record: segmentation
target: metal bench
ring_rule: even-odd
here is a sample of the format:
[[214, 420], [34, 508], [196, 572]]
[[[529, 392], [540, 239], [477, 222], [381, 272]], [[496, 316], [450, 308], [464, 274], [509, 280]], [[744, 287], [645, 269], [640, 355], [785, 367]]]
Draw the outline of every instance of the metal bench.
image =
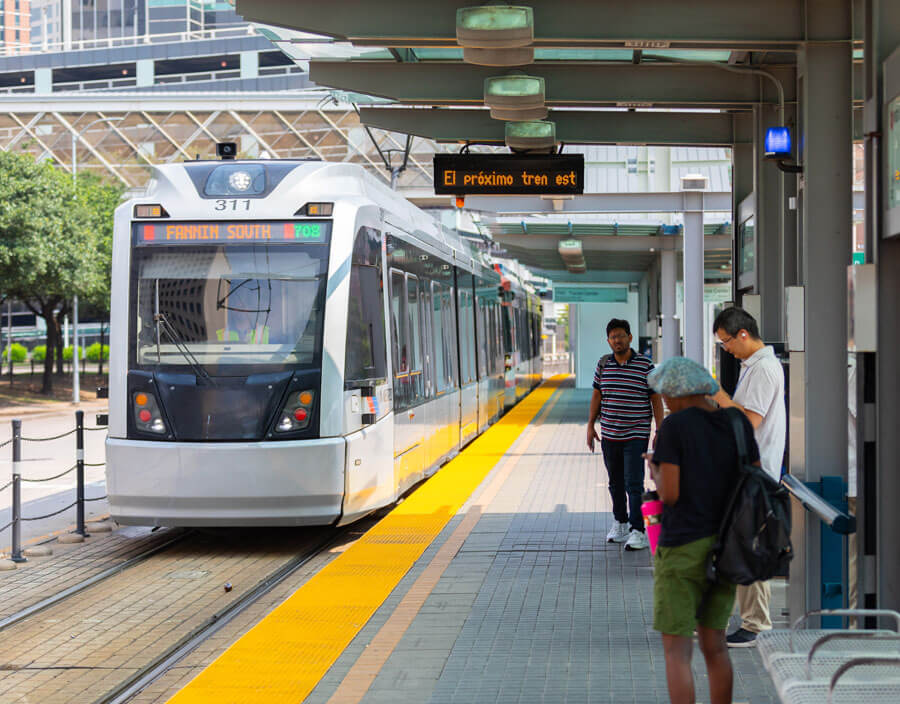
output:
[[[884, 657], [869, 656], [853, 658], [839, 666], [830, 679], [807, 681], [794, 681], [786, 685], [780, 693], [782, 704], [854, 704], [866, 704], [870, 702], [878, 704], [886, 704], [900, 701], [900, 657]], [[857, 668], [865, 668], [865, 674], [852, 678], [844, 678], [845, 673]]]
[[[790, 655], [807, 655], [819, 639], [828, 635], [842, 633], [865, 633], [889, 636], [900, 633], [900, 613], [892, 610], [874, 609], [827, 609], [810, 611], [795, 621], [791, 628], [761, 632], [757, 638], [757, 648], [764, 665], [770, 672], [773, 659]], [[827, 629], [800, 629], [810, 618], [817, 615], [822, 616], [884, 617], [894, 618], [896, 626], [894, 631], [881, 629], [875, 630]], [[865, 642], [850, 640], [850, 644]], [[879, 646], [891, 647], [885, 643]], [[853, 651], [853, 645], [849, 645], [850, 650]], [[863, 648], [863, 652], [869, 652]]]
[[[862, 657], [900, 657], [900, 634], [884, 635], [878, 632], [869, 631], [831, 632], [819, 638], [806, 654], [779, 654], [771, 659], [768, 668], [776, 689], [780, 693], [790, 685], [796, 682], [828, 681], [840, 667], [852, 660]], [[889, 679], [899, 674], [896, 668], [887, 667], [867, 668], [865, 673], [854, 673], [847, 678], [854, 681], [863, 676], [868, 681], [874, 678], [878, 680]], [[835, 646], [839, 646], [842, 650], [834, 650]]]

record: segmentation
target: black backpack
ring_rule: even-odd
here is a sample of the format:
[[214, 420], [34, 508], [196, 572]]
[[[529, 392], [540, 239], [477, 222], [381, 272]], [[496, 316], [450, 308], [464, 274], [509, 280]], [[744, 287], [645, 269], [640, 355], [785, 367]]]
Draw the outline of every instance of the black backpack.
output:
[[726, 508], [715, 545], [710, 554], [707, 569], [707, 577], [712, 582], [729, 582], [742, 585], [767, 580], [778, 574], [784, 574], [793, 555], [790, 537], [791, 529], [791, 511], [789, 493], [786, 488], [774, 480], [761, 468], [749, 463], [741, 412], [733, 408], [727, 408], [736, 441], [739, 459], [739, 479]]

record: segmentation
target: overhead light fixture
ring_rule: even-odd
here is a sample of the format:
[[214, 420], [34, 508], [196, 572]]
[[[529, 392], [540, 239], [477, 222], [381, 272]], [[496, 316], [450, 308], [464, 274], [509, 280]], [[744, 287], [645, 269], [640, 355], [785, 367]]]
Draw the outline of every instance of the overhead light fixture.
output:
[[572, 273], [586, 273], [586, 265], [583, 254], [582, 243], [576, 239], [567, 239], [559, 241], [558, 246], [558, 252], [565, 265], [567, 270]]
[[491, 108], [491, 117], [495, 119], [521, 121], [542, 120], [547, 117], [548, 111], [545, 105], [545, 78], [523, 75], [509, 75], [486, 78], [484, 82], [484, 104]]
[[525, 122], [505, 122], [505, 143], [510, 149], [524, 151], [536, 151], [541, 150], [546, 151], [555, 148], [557, 143], [555, 129], [555, 123], [551, 121], [529, 121]]
[[456, 28], [457, 42], [463, 49], [463, 58], [465, 62], [485, 66], [518, 66], [530, 64], [534, 61], [533, 9], [529, 7], [502, 5], [488, 5], [475, 7], [458, 8], [456, 18]]

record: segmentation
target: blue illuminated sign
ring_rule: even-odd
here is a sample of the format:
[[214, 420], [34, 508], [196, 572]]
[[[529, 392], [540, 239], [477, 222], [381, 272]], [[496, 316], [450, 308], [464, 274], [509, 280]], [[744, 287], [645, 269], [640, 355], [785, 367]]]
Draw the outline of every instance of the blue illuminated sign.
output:
[[791, 136], [789, 127], [772, 127], [767, 130], [765, 138], [765, 157], [770, 158], [791, 158]]

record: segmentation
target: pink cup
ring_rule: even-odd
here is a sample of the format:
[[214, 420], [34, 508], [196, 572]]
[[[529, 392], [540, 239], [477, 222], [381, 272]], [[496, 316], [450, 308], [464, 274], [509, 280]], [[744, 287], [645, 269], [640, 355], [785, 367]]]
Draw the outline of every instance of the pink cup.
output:
[[663, 503], [658, 497], [655, 492], [649, 492], [644, 497], [641, 509], [644, 519], [645, 528], [652, 554], [655, 554], [662, 526], [661, 522], [663, 510]]

